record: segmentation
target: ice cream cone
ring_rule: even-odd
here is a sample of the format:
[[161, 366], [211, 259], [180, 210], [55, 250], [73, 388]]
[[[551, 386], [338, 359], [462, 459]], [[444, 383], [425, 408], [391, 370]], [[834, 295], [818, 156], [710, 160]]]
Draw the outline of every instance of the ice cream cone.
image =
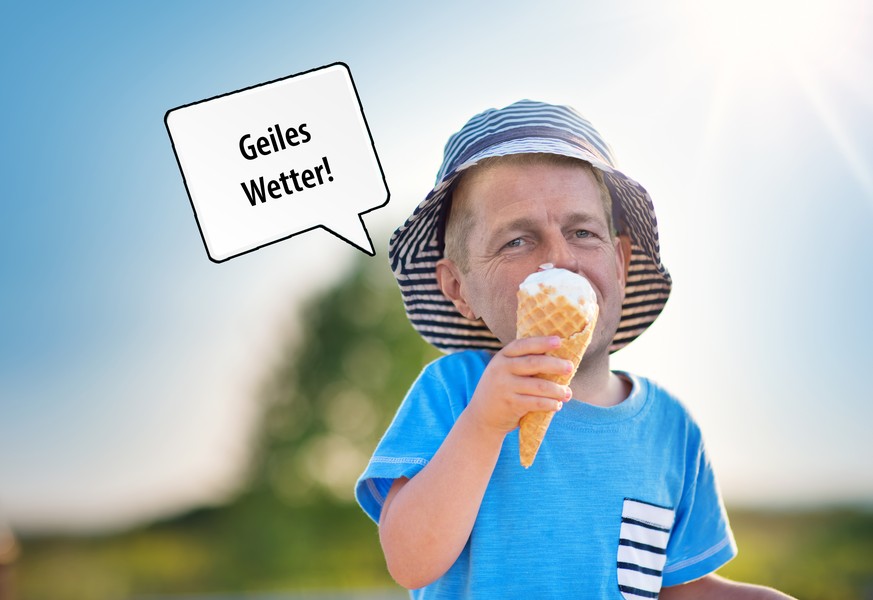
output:
[[[568, 294], [560, 289], [560, 279], [553, 283], [541, 282], [532, 285], [523, 283], [518, 292], [517, 337], [556, 336], [561, 338], [560, 347], [546, 354], [572, 361], [574, 370], [564, 376], [541, 374], [537, 376], [566, 385], [572, 380], [589, 344], [596, 325], [598, 310], [596, 299], [587, 281], [580, 276], [558, 269], [553, 271], [563, 271], [560, 277], [574, 276], [580, 278], [590, 292], [587, 297], [580, 298], [575, 289]], [[554, 414], [554, 411], [533, 411], [522, 417], [519, 424], [519, 447], [521, 464], [526, 468], [532, 465]]]

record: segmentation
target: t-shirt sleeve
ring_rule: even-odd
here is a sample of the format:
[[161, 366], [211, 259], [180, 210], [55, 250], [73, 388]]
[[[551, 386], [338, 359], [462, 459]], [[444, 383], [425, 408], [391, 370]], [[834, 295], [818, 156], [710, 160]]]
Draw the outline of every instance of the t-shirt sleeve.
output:
[[687, 469], [683, 494], [677, 509], [676, 518], [667, 548], [667, 561], [663, 571], [663, 586], [673, 586], [689, 582], [714, 572], [736, 556], [737, 549], [711, 464], [698, 433], [697, 442], [688, 451]]
[[470, 386], [465, 380], [464, 373], [448, 372], [445, 366], [447, 356], [425, 368], [413, 385], [398, 410], [392, 422], [378, 445], [363, 474], [356, 483], [355, 496], [361, 507], [378, 524], [385, 498], [394, 480], [400, 477], [412, 478], [427, 464], [439, 448], [466, 404]]

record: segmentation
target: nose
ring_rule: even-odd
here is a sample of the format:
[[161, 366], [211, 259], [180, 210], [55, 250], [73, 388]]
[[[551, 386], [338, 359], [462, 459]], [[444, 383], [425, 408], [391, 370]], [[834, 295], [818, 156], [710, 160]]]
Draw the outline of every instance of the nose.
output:
[[578, 258], [572, 249], [570, 244], [563, 234], [556, 233], [549, 236], [544, 245], [545, 262], [551, 263], [557, 268], [562, 268], [574, 272], [579, 272], [579, 267]]

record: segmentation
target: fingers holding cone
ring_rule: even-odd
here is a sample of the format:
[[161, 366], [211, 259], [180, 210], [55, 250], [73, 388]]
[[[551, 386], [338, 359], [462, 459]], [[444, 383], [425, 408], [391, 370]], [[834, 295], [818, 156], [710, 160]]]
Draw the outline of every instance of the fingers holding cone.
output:
[[[519, 423], [519, 447], [521, 464], [526, 468], [530, 467], [533, 463], [553, 417], [556, 411], [532, 411], [523, 416]], [[541, 375], [546, 379], [551, 379], [563, 385], [568, 385], [574, 376], [582, 357], [591, 339], [592, 333], [596, 325], [596, 317], [582, 332], [571, 337], [575, 339], [568, 340], [568, 349], [562, 353], [561, 348], [555, 352], [555, 356], [561, 351], [561, 357], [573, 361], [574, 367], [571, 373], [564, 378], [559, 378], [555, 376]]]
[[[594, 292], [587, 280], [580, 275], [561, 269], [541, 269], [527, 278], [521, 285], [518, 294], [517, 337], [556, 336], [561, 340], [557, 348], [549, 349], [545, 354], [570, 361], [573, 366], [572, 371], [559, 375], [541, 373], [536, 375], [566, 386], [571, 382], [590, 342], [597, 321], [598, 309]], [[532, 465], [555, 411], [533, 411], [521, 418], [519, 425], [519, 447], [521, 464], [526, 468]]]

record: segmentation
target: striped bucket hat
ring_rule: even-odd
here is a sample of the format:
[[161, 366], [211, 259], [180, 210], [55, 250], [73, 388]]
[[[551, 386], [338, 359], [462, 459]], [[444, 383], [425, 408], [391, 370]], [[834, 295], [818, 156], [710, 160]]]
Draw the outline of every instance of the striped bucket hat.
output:
[[413, 326], [429, 343], [446, 352], [473, 349], [498, 350], [503, 346], [482, 321], [465, 319], [440, 291], [436, 278], [436, 264], [444, 255], [444, 227], [453, 188], [462, 172], [487, 157], [526, 153], [549, 153], [578, 158], [601, 170], [612, 199], [614, 221], [619, 232], [630, 237], [632, 252], [620, 323], [610, 349], [613, 353], [638, 337], [660, 314], [671, 291], [671, 277], [661, 261], [657, 225], [653, 204], [645, 189], [617, 169], [611, 150], [591, 124], [572, 108], [527, 100], [522, 100], [502, 109], [490, 109], [475, 116], [448, 140], [435, 187], [402, 226], [395, 231], [389, 243], [389, 261], [400, 288], [407, 315]]

